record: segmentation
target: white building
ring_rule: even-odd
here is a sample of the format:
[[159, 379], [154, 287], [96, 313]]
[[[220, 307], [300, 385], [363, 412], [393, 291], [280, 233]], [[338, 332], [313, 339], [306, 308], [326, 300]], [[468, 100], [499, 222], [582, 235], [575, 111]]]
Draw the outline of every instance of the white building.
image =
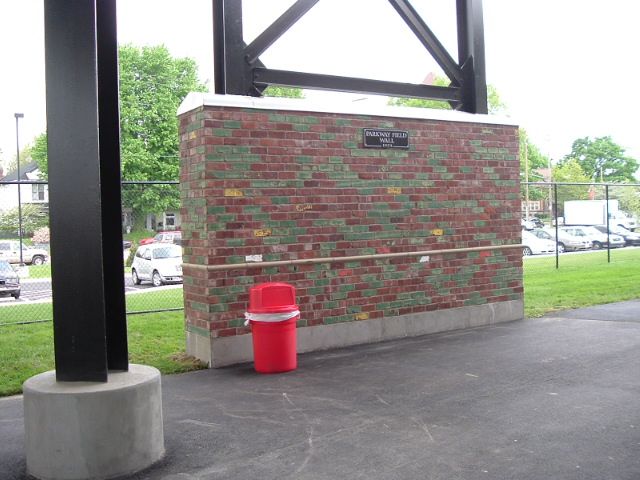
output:
[[[20, 187], [20, 195], [22, 204], [37, 204], [47, 208], [49, 202], [48, 185], [44, 184], [22, 184]], [[18, 185], [13, 185], [2, 183], [0, 186], [0, 214], [18, 207]], [[20, 180], [25, 181], [35, 181], [40, 180], [40, 172], [36, 163], [33, 162], [20, 167]], [[0, 179], [3, 182], [18, 182], [17, 170], [9, 173], [4, 177]]]

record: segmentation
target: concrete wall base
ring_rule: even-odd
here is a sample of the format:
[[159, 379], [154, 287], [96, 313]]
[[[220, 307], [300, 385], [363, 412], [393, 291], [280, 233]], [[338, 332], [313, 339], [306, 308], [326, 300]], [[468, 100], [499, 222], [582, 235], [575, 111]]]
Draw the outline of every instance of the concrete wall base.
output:
[[30, 378], [23, 385], [27, 473], [41, 480], [107, 479], [133, 473], [148, 467], [164, 455], [164, 446], [160, 373], [153, 367], [131, 364], [128, 372], [109, 372], [109, 381], [105, 383], [83, 382], [56, 382], [54, 370]]
[[[297, 347], [299, 353], [376, 342], [393, 339], [475, 327], [516, 320], [524, 318], [524, 304], [522, 299], [478, 305], [398, 316], [301, 328], [297, 332]], [[187, 353], [195, 356], [215, 368], [238, 363], [253, 361], [252, 335], [245, 335], [213, 338], [209, 339], [192, 332], [187, 332]]]

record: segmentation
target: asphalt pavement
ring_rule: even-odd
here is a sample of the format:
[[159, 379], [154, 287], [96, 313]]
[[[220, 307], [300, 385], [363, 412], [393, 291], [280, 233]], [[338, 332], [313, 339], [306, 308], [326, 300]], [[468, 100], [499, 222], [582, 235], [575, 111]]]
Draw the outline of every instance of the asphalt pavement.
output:
[[[163, 377], [163, 390], [166, 457], [150, 469], [126, 478], [134, 480], [294, 479], [575, 480], [640, 480], [640, 300], [609, 305], [557, 313], [543, 318], [323, 352], [300, 355], [298, 370], [285, 374], [261, 375], [254, 372], [251, 364]], [[22, 398], [0, 399], [0, 476], [4, 480], [25, 480]]]

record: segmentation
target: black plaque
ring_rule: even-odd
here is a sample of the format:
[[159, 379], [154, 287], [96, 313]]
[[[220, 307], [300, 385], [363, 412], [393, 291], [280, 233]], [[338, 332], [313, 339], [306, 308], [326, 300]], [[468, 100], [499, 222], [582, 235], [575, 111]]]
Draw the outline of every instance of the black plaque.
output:
[[408, 131], [384, 129], [371, 129], [365, 128], [363, 131], [363, 144], [364, 148], [394, 148], [409, 149], [409, 136]]

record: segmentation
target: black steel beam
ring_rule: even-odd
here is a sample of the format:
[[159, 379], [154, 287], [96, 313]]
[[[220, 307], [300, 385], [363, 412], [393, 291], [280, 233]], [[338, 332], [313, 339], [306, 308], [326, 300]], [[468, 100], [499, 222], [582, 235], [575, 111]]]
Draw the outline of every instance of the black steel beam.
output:
[[96, 6], [94, 1], [72, 2], [65, 0], [47, 0], [44, 4], [46, 86], [46, 100], [48, 140], [52, 283], [56, 376], [58, 381], [107, 381], [105, 302], [102, 249], [102, 221], [99, 149], [96, 34]]
[[225, 21], [224, 0], [212, 0], [213, 24], [213, 37], [214, 59], [214, 90], [216, 94], [226, 94], [226, 71], [225, 67], [226, 63], [225, 28]]
[[284, 13], [249, 45], [245, 49], [245, 60], [250, 64], [255, 63], [259, 56], [265, 51], [293, 25], [313, 7], [317, 4], [319, 0], [299, 0], [294, 4]]
[[365, 93], [403, 97], [429, 98], [439, 100], [457, 102], [461, 100], [460, 88], [454, 87], [444, 87], [393, 82], [367, 79], [298, 72], [270, 69], [254, 68], [254, 82], [259, 86], [276, 85], [349, 92]]
[[463, 75], [463, 101], [461, 109], [468, 112], [483, 114], [488, 113], [485, 58], [482, 0], [457, 0], [458, 56], [459, 63], [462, 67]]
[[401, 17], [414, 33], [419, 40], [430, 53], [443, 70], [446, 75], [456, 84], [461, 85], [463, 81], [463, 75], [459, 66], [412, 6], [408, 0], [388, 0]]
[[112, 370], [128, 371], [128, 357], [127, 332], [124, 278], [124, 262], [122, 252], [122, 218], [119, 103], [117, 25], [116, 12], [116, 0], [97, 0], [97, 60], [98, 88], [100, 175], [102, 222], [102, 250], [106, 324], [106, 337], [108, 368]]

